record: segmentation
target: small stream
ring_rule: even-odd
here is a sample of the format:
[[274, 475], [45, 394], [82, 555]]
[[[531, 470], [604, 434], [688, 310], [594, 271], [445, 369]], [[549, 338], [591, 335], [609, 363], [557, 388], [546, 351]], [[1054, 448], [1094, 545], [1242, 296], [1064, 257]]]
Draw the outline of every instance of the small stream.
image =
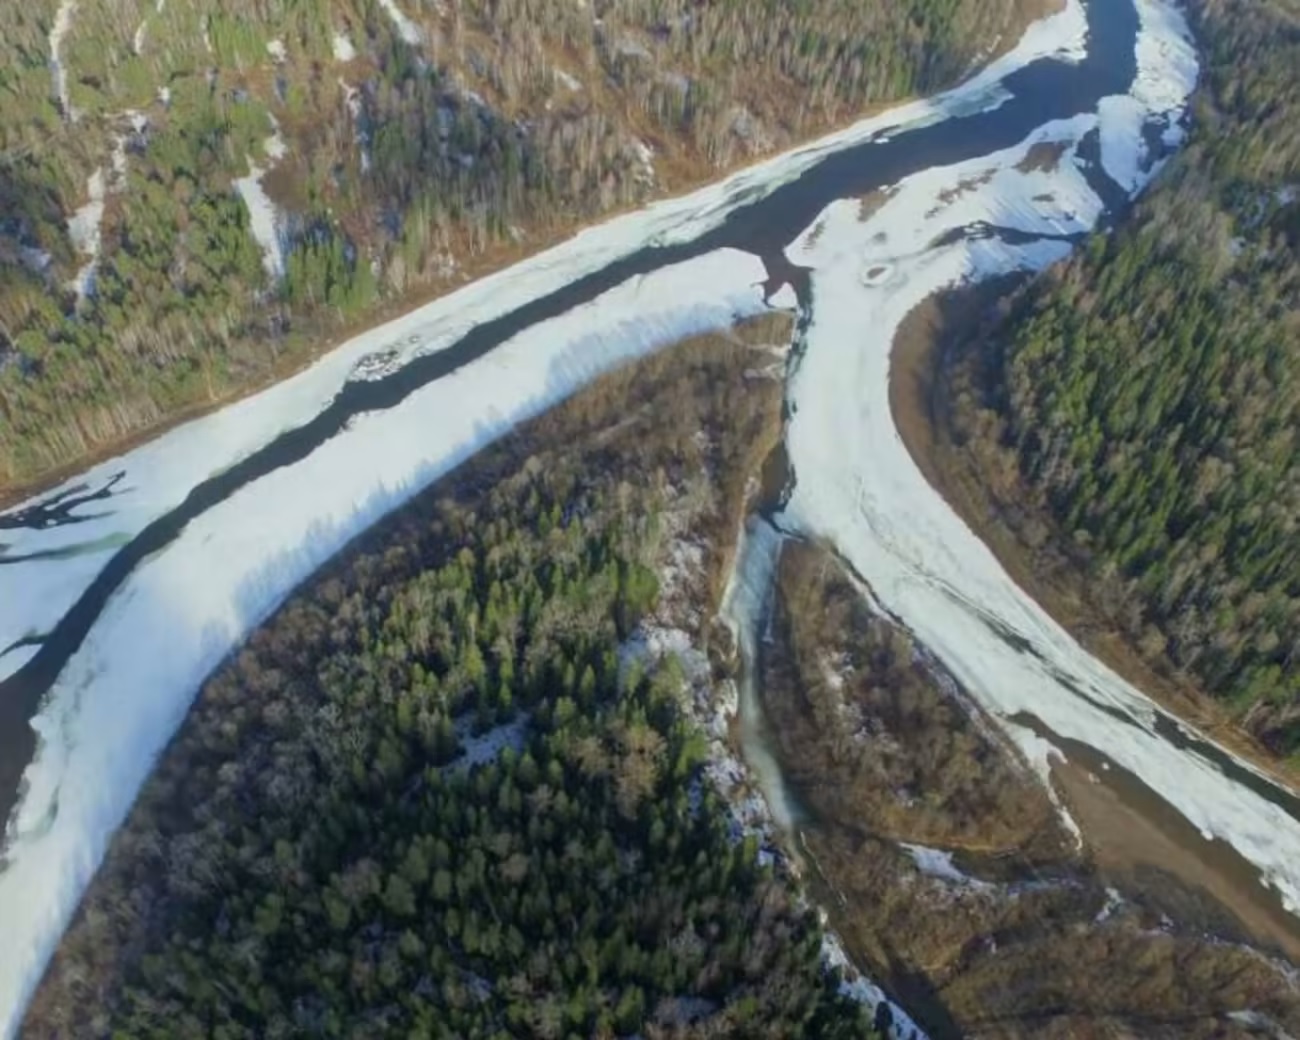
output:
[[772, 614], [776, 570], [785, 536], [758, 513], [748, 517], [738, 542], [732, 568], [719, 614], [732, 634], [739, 659], [737, 733], [743, 758], [752, 772], [788, 850], [798, 849], [796, 827], [806, 815], [774, 752], [775, 745], [760, 697], [763, 645]]

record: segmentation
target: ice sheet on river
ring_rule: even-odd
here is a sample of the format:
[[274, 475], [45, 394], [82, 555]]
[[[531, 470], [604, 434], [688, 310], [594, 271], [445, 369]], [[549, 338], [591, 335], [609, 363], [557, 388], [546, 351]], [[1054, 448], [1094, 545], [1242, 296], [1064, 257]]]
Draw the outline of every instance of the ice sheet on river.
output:
[[887, 203], [862, 223], [856, 202], [835, 203], [788, 253], [793, 262], [813, 268], [814, 310], [803, 359], [789, 386], [793, 417], [786, 441], [797, 484], [782, 525], [829, 539], [869, 584], [880, 603], [908, 627], [1007, 729], [1031, 759], [1044, 766], [1044, 743], [1008, 720], [1019, 711], [1034, 714], [1056, 733], [1094, 746], [1144, 781], [1206, 835], [1224, 838], [1261, 870], [1292, 911], [1300, 911], [1300, 822], [1192, 751], [1182, 750], [1153, 730], [1158, 711], [1150, 701], [1093, 658], [1011, 581], [992, 554], [931, 487], [906, 450], [893, 424], [888, 393], [889, 352], [897, 325], [915, 305], [939, 288], [1014, 270], [1041, 268], [1068, 250], [1062, 241], [980, 233], [953, 240], [954, 229], [996, 226], [1041, 236], [1092, 221], [1100, 208], [1067, 151], [1056, 174], [1016, 168], [1036, 139], [1077, 140], [1095, 122], [1090, 116], [1044, 127], [1020, 147], [944, 170], [930, 170], [902, 182]]
[[118, 472], [126, 475], [112, 497], [73, 511], [88, 522], [36, 528], [0, 529], [0, 559], [28, 561], [0, 565], [0, 680], [19, 667], [19, 654], [2, 652], [17, 640], [50, 630], [102, 567], [112, 549], [105, 539], [128, 540], [154, 519], [175, 507], [196, 483], [231, 466], [285, 430], [303, 424], [325, 407], [353, 372], [392, 371], [416, 355], [446, 348], [472, 327], [555, 290], [649, 244], [687, 241], [720, 224], [732, 210], [789, 182], [829, 153], [848, 148], [884, 131], [934, 123], [958, 112], [998, 107], [1007, 97], [996, 87], [1000, 78], [1038, 58], [1053, 55], [1082, 56], [1086, 25], [1079, 0], [1069, 0], [1062, 12], [1031, 26], [1018, 46], [955, 90], [882, 113], [811, 144], [753, 166], [687, 196], [669, 199], [598, 225], [533, 258], [481, 280], [342, 345], [293, 378], [168, 433], [122, 457], [112, 458], [65, 483], [54, 494], [85, 483], [91, 491], [104, 487]]

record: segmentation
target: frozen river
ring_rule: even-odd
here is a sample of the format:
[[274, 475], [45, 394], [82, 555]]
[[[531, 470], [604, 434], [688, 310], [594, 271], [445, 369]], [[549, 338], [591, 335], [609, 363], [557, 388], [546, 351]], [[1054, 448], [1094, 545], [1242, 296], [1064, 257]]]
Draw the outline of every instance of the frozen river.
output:
[[[954, 91], [890, 111], [695, 193], [619, 218], [349, 342], [291, 380], [165, 435], [0, 516], [0, 809], [7, 818], [0, 874], [0, 1036], [13, 1035], [25, 1003], [111, 836], [207, 672], [300, 581], [358, 532], [487, 443], [613, 366], [684, 337], [798, 298], [804, 317], [799, 363], [791, 368], [788, 446], [797, 484], [781, 524], [831, 539], [881, 599], [999, 717], [1035, 761], [1044, 762], [1046, 744], [1012, 718], [1028, 711], [1061, 736], [1104, 748], [1206, 833], [1229, 840], [1291, 904], [1300, 904], [1300, 827], [1294, 802], [1221, 751], [1184, 735], [1147, 700], [1086, 654], [1020, 591], [920, 475], [893, 428], [888, 405], [888, 357], [894, 326], [924, 295], [950, 284], [1049, 264], [1152, 176], [1161, 159], [1149, 149], [1173, 147], [1197, 67], [1182, 19], [1170, 6], [1142, 0], [1091, 0], [1034, 25], [1016, 48]], [[1033, 145], [1054, 144], [1055, 166], [1023, 161]], [[885, 201], [865, 218], [857, 199], [879, 188]]]

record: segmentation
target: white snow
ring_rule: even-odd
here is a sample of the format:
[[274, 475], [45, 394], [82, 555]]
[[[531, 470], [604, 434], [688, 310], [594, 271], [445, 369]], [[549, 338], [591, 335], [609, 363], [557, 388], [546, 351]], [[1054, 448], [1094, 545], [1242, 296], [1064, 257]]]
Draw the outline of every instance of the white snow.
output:
[[[249, 175], [234, 180], [233, 185], [248, 209], [250, 218], [250, 229], [263, 254], [263, 263], [269, 277], [277, 282], [284, 274], [284, 248], [283, 219], [279, 211], [267, 194], [261, 182], [269, 168], [264, 168], [249, 160]], [[286, 154], [286, 147], [277, 125], [272, 117], [273, 134], [264, 141], [263, 148], [272, 165]]]
[[341, 31], [336, 31], [333, 36], [332, 45], [333, 55], [336, 60], [342, 62], [349, 62], [355, 59], [356, 53], [354, 46], [347, 34]]
[[[362, 415], [306, 459], [257, 481], [191, 522], [176, 541], [141, 565], [119, 590], [60, 676], [35, 721], [40, 746], [7, 833], [9, 863], [0, 875], [0, 1036], [11, 1036], [25, 1002], [116, 826], [204, 676], [288, 591], [355, 533], [520, 420], [552, 404], [602, 371], [665, 343], [761, 311], [762, 265], [752, 256], [724, 250], [630, 281], [584, 306], [532, 328], [386, 412]], [[995, 169], [988, 183], [920, 220], [944, 180], [923, 173], [865, 225], [857, 222], [857, 204], [828, 210], [828, 232], [798, 260], [814, 267], [818, 299], [807, 358], [790, 390], [803, 400], [790, 432], [800, 485], [788, 519], [830, 532], [879, 594], [993, 711], [1023, 703], [1028, 686], [1041, 693], [1043, 719], [1064, 734], [1087, 735], [1094, 713], [1064, 696], [1043, 696], [1044, 678], [1016, 662], [943, 594], [929, 567], [988, 601], [991, 610], [1043, 638], [1074, 672], [1097, 668], [1046, 625], [922, 481], [918, 488], [889, 422], [885, 382], [890, 331], [912, 302], [931, 289], [973, 273], [1045, 264], [1067, 248], [1053, 241], [1010, 250], [995, 239], [931, 250], [931, 233], [980, 218], [1035, 231], [1073, 230], [1096, 216], [1098, 206], [1070, 161], [1055, 173], [1019, 174], [1007, 169], [1024, 148], [974, 164]], [[449, 347], [465, 329], [552, 291], [649, 243], [690, 239], [718, 225], [737, 204], [774, 191], [824, 156], [881, 132], [1004, 103], [998, 78], [1041, 55], [1082, 51], [1082, 9], [1072, 0], [1063, 13], [1033, 27], [1015, 50], [953, 92], [872, 118], [811, 145], [753, 166], [709, 188], [606, 222], [561, 245], [352, 340], [291, 380], [174, 431], [69, 482], [101, 487], [115, 472], [126, 472], [117, 498], [80, 507], [80, 515], [106, 514], [85, 524], [5, 532], [10, 556], [85, 547], [85, 553], [0, 567], [0, 646], [53, 625], [105, 563], [105, 537], [128, 538], [183, 498], [190, 488], [320, 411], [364, 357], [394, 350], [405, 359]], [[1095, 120], [1088, 117], [1042, 130], [1035, 138], [1073, 139]], [[264, 249], [276, 241], [269, 201], [256, 216]], [[893, 266], [882, 283], [865, 288], [860, 274], [881, 260]], [[254, 213], [261, 170], [253, 169], [241, 190]], [[751, 608], [738, 588], [730, 594], [732, 616]], [[1155, 768], [1187, 767], [1167, 747]], [[1254, 828], [1256, 806], [1241, 802], [1243, 828]], [[1114, 757], [1145, 777], [1149, 772], [1106, 745]], [[873, 245], [867, 239], [883, 228], [896, 237]], [[1, 677], [22, 654], [0, 656]], [[750, 532], [760, 543], [776, 536], [770, 528]], [[1234, 833], [1220, 813], [1211, 829]], [[1032, 202], [1050, 184], [1053, 202]], [[383, 3], [402, 31], [396, 6]]]
[[424, 38], [423, 30], [410, 19], [398, 6], [395, 0], [379, 0], [380, 5], [388, 16], [397, 31], [399, 38], [409, 45], [414, 46], [421, 44]]
[[908, 852], [920, 873], [948, 884], [972, 890], [987, 890], [994, 887], [987, 882], [974, 878], [957, 868], [953, 861], [953, 853], [948, 851], [917, 844], [901, 842], [900, 846]]
[[634, 178], [645, 184], [653, 184], [656, 178], [655, 168], [653, 163], [654, 149], [639, 138], [632, 141], [631, 148], [637, 167]]
[[49, 33], [50, 65], [53, 81], [54, 94], [60, 105], [64, 118], [72, 122], [77, 121], [77, 114], [72, 108], [68, 89], [67, 70], [62, 60], [61, 53], [62, 43], [72, 26], [72, 21], [77, 5], [77, 0], [61, 0]]
[[107, 843], [161, 749], [183, 717], [201, 680], [290, 589], [374, 520], [518, 422], [552, 405], [603, 371], [693, 333], [728, 327], [739, 317], [762, 313], [762, 263], [748, 254], [722, 251], [622, 283], [591, 303], [527, 330], [476, 362], [418, 391], [392, 410], [358, 416], [345, 435], [332, 438], [301, 463], [274, 472], [193, 521], [176, 542], [141, 566], [112, 599], [81, 649], [71, 658], [34, 723], [40, 740], [36, 760], [24, 775], [25, 794], [7, 832], [10, 863], [0, 875], [0, 916], [6, 930], [0, 963], [0, 1035], [11, 1036], [21, 1009]]
[[72, 286], [79, 300], [83, 300], [93, 292], [95, 270], [97, 266], [102, 246], [102, 222], [105, 209], [105, 197], [106, 185], [103, 170], [96, 170], [87, 181], [87, 202], [80, 207], [68, 221], [68, 232], [74, 248], [88, 258], [76, 275]]
[[1125, 901], [1119, 891], [1109, 886], [1105, 889], [1107, 898], [1105, 903], [1094, 919], [1094, 923], [1103, 923], [1108, 920], [1124, 907]]
[[1136, 195], [1155, 172], [1142, 132], [1147, 124], [1157, 120], [1167, 124], [1161, 138], [1167, 146], [1180, 145], [1185, 135], [1177, 119], [1197, 81], [1198, 67], [1191, 32], [1181, 11], [1172, 4], [1155, 0], [1135, 0], [1140, 26], [1136, 43], [1137, 75], [1130, 93], [1101, 100], [1101, 162], [1108, 176], [1132, 196]]

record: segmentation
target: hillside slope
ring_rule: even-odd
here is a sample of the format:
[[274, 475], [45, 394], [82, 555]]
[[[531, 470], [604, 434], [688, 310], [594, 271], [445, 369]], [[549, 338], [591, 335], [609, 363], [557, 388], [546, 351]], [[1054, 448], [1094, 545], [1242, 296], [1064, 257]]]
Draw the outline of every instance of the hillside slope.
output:
[[0, 49], [0, 485], [13, 487], [195, 407], [267, 381], [383, 309], [442, 291], [617, 207], [633, 205], [857, 115], [864, 108], [952, 82], [994, 46], [1015, 39], [1037, 0], [912, 0], [899, 4], [820, 0], [801, 3], [669, 0], [575, 3], [568, 0], [309, 0], [39, 0], [9, 12]]

